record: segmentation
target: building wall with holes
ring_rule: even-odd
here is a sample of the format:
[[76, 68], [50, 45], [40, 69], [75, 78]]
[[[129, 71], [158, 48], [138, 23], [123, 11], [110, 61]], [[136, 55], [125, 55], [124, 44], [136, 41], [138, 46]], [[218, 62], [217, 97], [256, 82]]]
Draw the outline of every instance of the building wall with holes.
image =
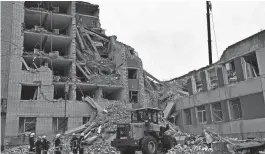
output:
[[[19, 117], [36, 117], [36, 128], [35, 130], [37, 135], [48, 135], [48, 139], [52, 139], [55, 133], [52, 129], [52, 117], [64, 117], [65, 112], [68, 118], [67, 129], [75, 128], [83, 124], [83, 117], [90, 117], [94, 109], [89, 105], [83, 102], [75, 100], [78, 87], [81, 83], [77, 84], [76, 75], [76, 44], [75, 38], [76, 36], [76, 17], [75, 19], [76, 6], [76, 2], [70, 2], [67, 13], [67, 16], [72, 16], [71, 22], [68, 28], [68, 37], [72, 37], [68, 47], [70, 60], [71, 62], [67, 71], [69, 79], [70, 77], [68, 98], [64, 102], [64, 96], [58, 99], [54, 99], [56, 91], [56, 87], [64, 88], [65, 82], [59, 83], [54, 83], [53, 66], [46, 67], [46, 66], [39, 67], [38, 70], [31, 69], [25, 70], [23, 68], [25, 61], [23, 57], [25, 41], [25, 25], [24, 16], [26, 13], [24, 9], [24, 2], [1, 2], [3, 10], [4, 20], [8, 20], [8, 22], [1, 22], [3, 29], [4, 38], [8, 40], [13, 41], [6, 44], [2, 44], [2, 49], [4, 49], [10, 53], [10, 59], [5, 58], [4, 64], [10, 64], [10, 68], [6, 67], [5, 72], [10, 72], [9, 77], [5, 76], [6, 82], [2, 79], [2, 82], [7, 84], [3, 86], [7, 101], [7, 108], [5, 138], [4, 144], [8, 146], [13, 146], [23, 144], [28, 144], [27, 139], [19, 134]], [[127, 67], [136, 62], [139, 69], [139, 84], [138, 88], [139, 92], [139, 101], [143, 103], [143, 77], [142, 62], [138, 56], [130, 59], [135, 59], [128, 62], [127, 54], [129, 50], [128, 46], [122, 43], [117, 41], [114, 37], [110, 37], [111, 47], [111, 53], [117, 66], [124, 63], [118, 70], [121, 74], [122, 85], [117, 88], [122, 88], [122, 92], [116, 97], [119, 97], [121, 101], [129, 102], [128, 76]], [[37, 87], [32, 100], [22, 100], [22, 90], [23, 86]], [[109, 100], [99, 99], [98, 103], [105, 106], [114, 102]], [[96, 89], [94, 93], [100, 93], [98, 87], [103, 86], [98, 84], [90, 84], [86, 86], [92, 86]], [[105, 87], [110, 87], [113, 85], [102, 85]], [[6, 34], [12, 34], [9, 36]]]
[[[188, 89], [190, 95], [176, 102], [176, 106], [175, 110], [179, 112], [179, 116], [176, 117], [176, 122], [183, 130], [187, 132], [200, 134], [204, 129], [209, 128], [216, 132], [225, 136], [236, 137], [245, 139], [248, 137], [265, 137], [265, 70], [265, 65], [264, 61], [265, 57], [265, 31], [262, 31], [231, 46], [225, 51], [220, 60], [215, 64], [206, 67], [192, 73], [187, 83]], [[244, 57], [251, 54], [255, 55], [259, 71], [257, 76], [250, 77], [246, 74], [247, 70], [244, 66]], [[232, 61], [235, 63], [236, 80], [232, 84], [228, 80], [228, 74], [226, 73], [225, 64]], [[213, 117], [213, 104], [221, 102], [222, 120], [216, 122]], [[205, 106], [206, 120], [204, 123], [199, 123], [197, 109], [198, 106]], [[217, 87], [213, 88], [211, 85], [211, 79], [208, 70], [213, 68], [216, 68], [217, 83]], [[234, 119], [233, 116], [238, 109], [230, 106], [235, 99], [239, 100], [240, 108], [240, 118]], [[186, 124], [186, 119], [187, 117], [184, 113], [185, 108], [191, 111], [191, 118], [192, 124]], [[198, 89], [198, 82], [196, 82], [196, 75], [200, 75], [200, 92]]]

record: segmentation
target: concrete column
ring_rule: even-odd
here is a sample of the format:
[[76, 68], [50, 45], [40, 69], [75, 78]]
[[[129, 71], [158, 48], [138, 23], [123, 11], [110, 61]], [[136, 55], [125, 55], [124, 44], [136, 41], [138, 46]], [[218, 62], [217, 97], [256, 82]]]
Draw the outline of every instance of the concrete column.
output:
[[192, 95], [196, 93], [196, 83], [194, 75], [190, 76], [190, 77], [187, 82], [189, 95]]
[[192, 109], [191, 107], [191, 111], [192, 123], [193, 126], [197, 126], [197, 121], [196, 110], [194, 106]]
[[206, 116], [207, 124], [211, 124], [212, 122], [211, 111], [210, 104], [206, 104], [205, 107], [206, 112]]
[[261, 76], [265, 75], [265, 48], [262, 48], [256, 51], [256, 56], [258, 64], [259, 72], [260, 76]]
[[225, 100], [221, 102], [221, 105], [223, 117], [224, 122], [229, 122], [230, 120], [229, 115], [228, 102], [229, 101]]
[[209, 75], [207, 71], [208, 70], [203, 70], [205, 71], [201, 71], [200, 74], [201, 79], [202, 83], [202, 91], [205, 92], [209, 91], [210, 89], [210, 82], [211, 84], [210, 80]]
[[219, 66], [217, 69], [218, 85], [220, 87], [222, 87], [228, 84], [228, 76], [224, 66], [222, 64], [220, 68]]
[[244, 81], [245, 79], [244, 69], [242, 63], [242, 57], [238, 57], [234, 59], [235, 69], [236, 71], [237, 81]]
[[[75, 2], [71, 2], [71, 5], [68, 7], [71, 7], [71, 12], [70, 10], [72, 17], [72, 22], [70, 26], [71, 27], [70, 31], [70, 35], [73, 37], [70, 48], [69, 55], [72, 59], [76, 60], [76, 43], [75, 39], [76, 35], [76, 23], [75, 12], [76, 14], [75, 6]], [[77, 62], [73, 61], [70, 67], [69, 78], [72, 80], [70, 81], [76, 83], [76, 63]], [[74, 84], [70, 86], [69, 90], [69, 94], [70, 100], [76, 100], [76, 88], [77, 88], [76, 84]]]
[[93, 98], [97, 100], [100, 99], [104, 96], [103, 95], [102, 88], [98, 87], [95, 92], [95, 98]]
[[69, 100], [76, 100], [76, 91], [77, 85], [75, 84], [73, 84], [69, 86]]

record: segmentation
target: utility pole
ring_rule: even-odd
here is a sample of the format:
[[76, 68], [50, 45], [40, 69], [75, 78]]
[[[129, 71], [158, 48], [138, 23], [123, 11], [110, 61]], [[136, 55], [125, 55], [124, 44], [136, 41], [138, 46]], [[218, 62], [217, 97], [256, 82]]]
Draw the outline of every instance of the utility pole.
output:
[[206, 14], [207, 18], [207, 26], [208, 40], [208, 46], [209, 60], [209, 65], [213, 64], [212, 63], [212, 54], [211, 39], [211, 30], [210, 17], [210, 13], [209, 13], [212, 8], [211, 3], [210, 1], [206, 1], [207, 16]]

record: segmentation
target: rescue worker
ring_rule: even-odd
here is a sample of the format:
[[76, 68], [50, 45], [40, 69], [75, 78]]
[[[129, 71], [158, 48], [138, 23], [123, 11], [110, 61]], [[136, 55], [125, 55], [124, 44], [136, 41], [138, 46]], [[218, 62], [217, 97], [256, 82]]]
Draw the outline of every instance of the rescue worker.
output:
[[41, 154], [47, 154], [50, 146], [50, 143], [47, 139], [45, 135], [41, 138], [43, 139], [42, 144], [42, 149], [43, 153]]
[[57, 134], [55, 138], [55, 144], [54, 142], [55, 148], [55, 154], [62, 154], [61, 151], [62, 150], [60, 138], [60, 134]]
[[29, 137], [29, 147], [30, 145], [29, 150], [30, 153], [34, 152], [34, 149], [35, 145], [34, 147], [35, 137], [35, 133], [31, 133]]
[[70, 146], [73, 153], [73, 154], [77, 154], [78, 150], [78, 139], [75, 133], [73, 133], [72, 136], [72, 138], [70, 142]]
[[213, 138], [212, 137], [207, 131], [207, 130], [204, 129], [204, 133], [206, 141], [206, 146], [207, 144], [208, 148], [211, 148], [211, 143], [213, 142]]
[[35, 143], [35, 153], [37, 154], [41, 154], [41, 145], [42, 143], [40, 135], [37, 139], [37, 141]]
[[83, 154], [84, 152], [84, 142], [83, 144], [84, 137], [84, 133], [81, 133], [78, 141], [79, 154]]

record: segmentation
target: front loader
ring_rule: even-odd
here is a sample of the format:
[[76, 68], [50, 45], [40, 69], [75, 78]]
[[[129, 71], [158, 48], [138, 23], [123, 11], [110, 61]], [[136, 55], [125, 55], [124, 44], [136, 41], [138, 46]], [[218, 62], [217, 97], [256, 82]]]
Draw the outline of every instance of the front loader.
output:
[[123, 154], [133, 154], [137, 151], [142, 151], [143, 154], [155, 154], [159, 151], [166, 151], [170, 149], [176, 145], [176, 139], [170, 136], [165, 135], [165, 131], [169, 129], [169, 124], [166, 125], [159, 122], [159, 118], [161, 118], [163, 113], [160, 109], [147, 107], [143, 108], [136, 109], [131, 112], [131, 123], [127, 124], [117, 124], [117, 131], [116, 138], [111, 142], [111, 146], [115, 147], [119, 151]]

